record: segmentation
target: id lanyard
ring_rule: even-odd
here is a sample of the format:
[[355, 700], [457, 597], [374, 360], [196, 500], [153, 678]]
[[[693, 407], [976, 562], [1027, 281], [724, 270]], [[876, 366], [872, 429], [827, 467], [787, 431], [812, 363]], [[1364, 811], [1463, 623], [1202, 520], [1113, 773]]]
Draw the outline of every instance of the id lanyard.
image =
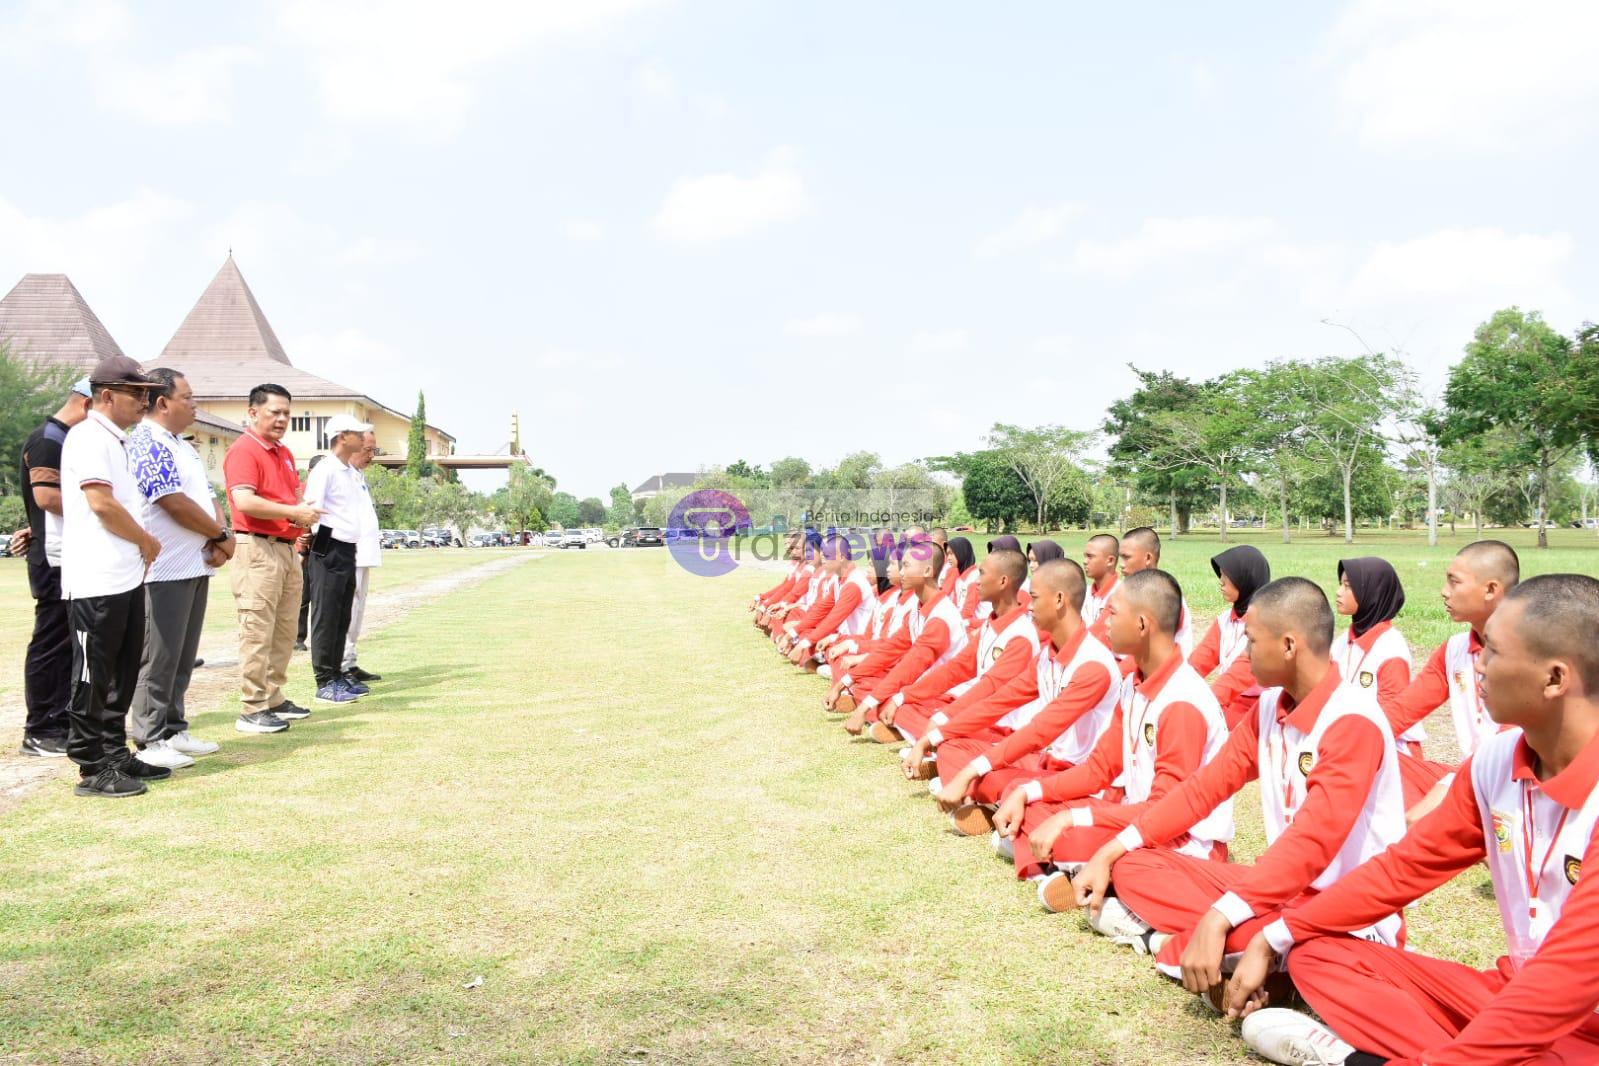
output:
[[1529, 921], [1529, 936], [1536, 943], [1540, 943], [1553, 923], [1549, 906], [1540, 899], [1540, 887], [1550, 859], [1555, 850], [1571, 810], [1563, 808], [1542, 859], [1535, 867], [1533, 854], [1536, 840], [1535, 809], [1529, 785], [1522, 783], [1522, 832], [1524, 848], [1524, 862], [1528, 899]]

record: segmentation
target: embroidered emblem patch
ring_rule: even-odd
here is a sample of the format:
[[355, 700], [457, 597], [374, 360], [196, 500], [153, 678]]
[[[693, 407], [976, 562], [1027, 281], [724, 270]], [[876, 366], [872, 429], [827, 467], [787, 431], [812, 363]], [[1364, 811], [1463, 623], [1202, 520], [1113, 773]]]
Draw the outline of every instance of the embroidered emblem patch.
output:
[[1143, 733], [1143, 739], [1147, 745], [1153, 747], [1155, 743], [1156, 735], [1156, 728], [1153, 722], [1144, 724]]
[[1510, 853], [1513, 846], [1509, 817], [1496, 811], [1491, 813], [1494, 837], [1500, 853]]
[[1365, 688], [1369, 688], [1373, 686], [1375, 679], [1374, 674], [1369, 671], [1361, 671], [1358, 676], [1358, 680], [1361, 687]]
[[1582, 864], [1581, 858], [1569, 855], [1565, 858], [1564, 867], [1564, 873], [1569, 883], [1575, 887], [1581, 874]]
[[1002, 653], [1002, 648], [998, 645], [991, 648], [989, 656], [990, 665], [998, 661]]
[[1314, 753], [1308, 751], [1304, 751], [1298, 756], [1297, 765], [1301, 774], [1307, 777], [1311, 770], [1314, 764]]

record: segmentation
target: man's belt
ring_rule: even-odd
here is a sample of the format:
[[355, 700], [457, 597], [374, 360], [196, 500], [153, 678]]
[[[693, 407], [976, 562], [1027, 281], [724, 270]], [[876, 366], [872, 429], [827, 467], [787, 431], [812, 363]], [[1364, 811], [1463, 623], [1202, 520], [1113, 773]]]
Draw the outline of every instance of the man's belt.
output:
[[283, 537], [275, 535], [255, 532], [246, 530], [235, 530], [236, 534], [254, 537], [260, 539], [275, 541], [291, 545], [297, 544], [297, 538], [289, 537]]

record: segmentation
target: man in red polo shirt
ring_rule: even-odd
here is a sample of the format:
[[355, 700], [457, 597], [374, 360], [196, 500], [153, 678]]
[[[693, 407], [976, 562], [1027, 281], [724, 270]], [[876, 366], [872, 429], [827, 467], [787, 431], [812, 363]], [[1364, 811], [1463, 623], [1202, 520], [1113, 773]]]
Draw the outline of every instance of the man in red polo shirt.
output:
[[239, 621], [242, 714], [236, 720], [236, 730], [247, 733], [277, 733], [289, 728], [288, 721], [306, 718], [310, 712], [288, 700], [282, 691], [293, 646], [302, 591], [301, 563], [295, 553], [295, 539], [321, 517], [317, 509], [300, 503], [300, 486], [294, 457], [280, 442], [289, 425], [291, 396], [281, 385], [260, 384], [250, 392], [247, 431], [230, 447], [224, 461], [224, 472], [235, 532], [239, 535], [232, 581]]

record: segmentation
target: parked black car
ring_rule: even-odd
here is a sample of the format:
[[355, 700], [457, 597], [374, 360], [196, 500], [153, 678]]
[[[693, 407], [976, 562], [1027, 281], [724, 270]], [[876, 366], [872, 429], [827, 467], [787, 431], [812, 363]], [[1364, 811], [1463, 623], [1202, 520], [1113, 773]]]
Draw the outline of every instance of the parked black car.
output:
[[662, 530], [658, 527], [640, 527], [626, 532], [621, 539], [621, 547], [664, 546], [665, 542]]

